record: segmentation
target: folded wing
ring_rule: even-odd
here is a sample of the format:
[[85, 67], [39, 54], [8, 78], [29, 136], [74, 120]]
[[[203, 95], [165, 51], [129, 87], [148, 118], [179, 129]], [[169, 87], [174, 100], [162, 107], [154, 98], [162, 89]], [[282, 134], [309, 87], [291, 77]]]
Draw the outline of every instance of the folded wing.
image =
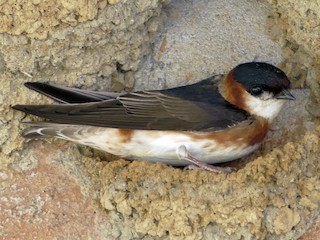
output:
[[[66, 104], [48, 105], [17, 105], [12, 108], [47, 119], [54, 123], [81, 125], [130, 129], [159, 130], [207, 131], [213, 131], [220, 130], [235, 125], [248, 119], [248, 115], [243, 111], [236, 108], [223, 99], [219, 93], [216, 85], [211, 78], [195, 84], [176, 88], [158, 91], [144, 91], [121, 95], [114, 95], [115, 99], [108, 93], [99, 93], [91, 91], [77, 90], [69, 88], [62, 88], [63, 91], [71, 92], [75, 94], [73, 98], [48, 94], [48, 92], [36, 90], [43, 93], [48, 96]], [[87, 101], [82, 104], [80, 100]]]

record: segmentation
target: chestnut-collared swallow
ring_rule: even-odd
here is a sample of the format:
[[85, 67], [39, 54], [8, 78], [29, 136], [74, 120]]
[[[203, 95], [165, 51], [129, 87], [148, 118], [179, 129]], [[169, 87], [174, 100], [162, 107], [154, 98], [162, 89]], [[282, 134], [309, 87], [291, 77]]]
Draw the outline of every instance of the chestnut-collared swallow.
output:
[[290, 83], [285, 73], [275, 66], [261, 62], [249, 62], [237, 66], [225, 75], [217, 75], [190, 85], [161, 90], [143, 91], [122, 94], [106, 92], [98, 92], [66, 87], [62, 87], [36, 82], [27, 82], [25, 86], [57, 101], [61, 104], [49, 105], [16, 105], [12, 108], [50, 120], [45, 122], [30, 122], [31, 127], [26, 130], [23, 135], [28, 138], [41, 138], [54, 137], [89, 146], [130, 160], [145, 160], [153, 162], [162, 162], [170, 165], [181, 166], [192, 164], [204, 169], [220, 172], [221, 168], [208, 165], [238, 159], [251, 153], [257, 149], [265, 137], [273, 120], [279, 112], [285, 101], [295, 99], [289, 91]]

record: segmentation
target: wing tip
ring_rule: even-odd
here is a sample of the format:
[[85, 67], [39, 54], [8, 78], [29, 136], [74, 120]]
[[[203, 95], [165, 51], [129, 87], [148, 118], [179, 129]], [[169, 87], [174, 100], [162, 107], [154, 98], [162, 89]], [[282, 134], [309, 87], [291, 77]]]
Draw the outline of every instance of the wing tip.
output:
[[39, 116], [41, 114], [41, 110], [40, 112], [39, 107], [44, 106], [42, 105], [18, 105], [20, 104], [12, 106], [11, 107], [12, 109], [20, 111], [25, 113], [34, 115]]
[[42, 91], [40, 90], [48, 86], [52, 86], [48, 84], [43, 82], [26, 82], [25, 81], [24, 86], [32, 90], [37, 91]]
[[24, 86], [29, 88], [30, 87], [34, 86], [35, 85], [39, 83], [37, 82], [26, 82], [25, 81]]
[[15, 110], [21, 111], [25, 112], [24, 111], [26, 105], [22, 105], [18, 104], [19, 105], [14, 105], [10, 107]]

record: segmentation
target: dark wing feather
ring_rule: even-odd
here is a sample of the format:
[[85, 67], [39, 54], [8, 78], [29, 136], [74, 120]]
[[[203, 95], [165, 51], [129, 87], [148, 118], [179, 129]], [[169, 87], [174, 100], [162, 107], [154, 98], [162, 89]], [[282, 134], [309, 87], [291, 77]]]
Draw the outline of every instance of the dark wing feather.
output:
[[131, 129], [162, 130], [194, 130], [203, 131], [208, 130], [213, 131], [222, 129], [231, 126], [248, 119], [247, 113], [236, 108], [223, 99], [223, 97], [219, 94], [217, 86], [213, 78], [191, 85], [158, 91], [151, 91], [137, 92], [120, 96], [116, 99], [112, 100], [105, 100], [98, 102], [94, 102], [78, 104], [46, 105], [17, 105], [12, 108], [19, 110], [48, 119], [53, 122], [58, 123], [87, 125]]
[[117, 93], [107, 92], [99, 92], [74, 88], [64, 87], [45, 83], [35, 82], [26, 82], [25, 86], [50, 98], [60, 103], [79, 103], [96, 102], [104, 100], [115, 99], [122, 94]]

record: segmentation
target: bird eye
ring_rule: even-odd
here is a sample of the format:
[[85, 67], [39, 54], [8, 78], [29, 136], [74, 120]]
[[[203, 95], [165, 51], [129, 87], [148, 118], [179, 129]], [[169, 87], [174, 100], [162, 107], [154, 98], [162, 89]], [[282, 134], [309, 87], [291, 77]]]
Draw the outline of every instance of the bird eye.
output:
[[260, 95], [263, 91], [262, 87], [260, 86], [256, 86], [252, 87], [250, 91], [252, 95]]

